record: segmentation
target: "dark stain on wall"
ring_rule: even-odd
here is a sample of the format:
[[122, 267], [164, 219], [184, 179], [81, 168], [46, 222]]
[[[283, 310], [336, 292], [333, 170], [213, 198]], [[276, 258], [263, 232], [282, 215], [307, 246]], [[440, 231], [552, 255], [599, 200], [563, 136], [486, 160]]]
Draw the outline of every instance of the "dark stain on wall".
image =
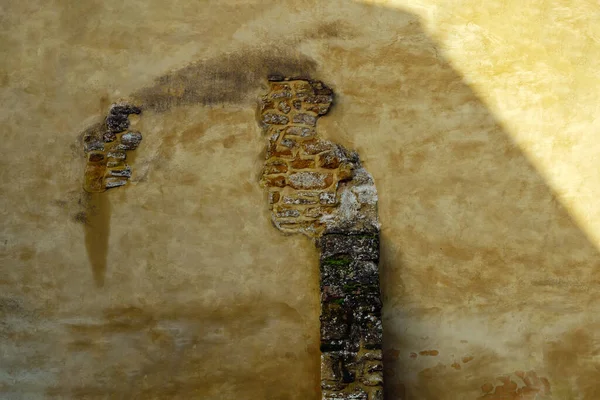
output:
[[86, 224], [84, 226], [85, 244], [95, 283], [98, 288], [104, 286], [105, 276], [107, 267], [108, 247], [110, 228], [110, 220], [111, 208], [107, 193], [85, 193], [84, 195]]
[[268, 50], [258, 49], [248, 49], [232, 54], [227, 54], [211, 59], [197, 62], [176, 71], [168, 73], [157, 79], [154, 85], [142, 89], [133, 94], [136, 104], [140, 104], [145, 109], [150, 109], [157, 112], [163, 112], [175, 106], [200, 104], [205, 105], [212, 105], [224, 103], [242, 103], [255, 100], [250, 94], [259, 88], [264, 81], [264, 77], [273, 75], [284, 76], [305, 77], [313, 74], [316, 68], [316, 62], [309, 58], [298, 53], [294, 53], [274, 47]]

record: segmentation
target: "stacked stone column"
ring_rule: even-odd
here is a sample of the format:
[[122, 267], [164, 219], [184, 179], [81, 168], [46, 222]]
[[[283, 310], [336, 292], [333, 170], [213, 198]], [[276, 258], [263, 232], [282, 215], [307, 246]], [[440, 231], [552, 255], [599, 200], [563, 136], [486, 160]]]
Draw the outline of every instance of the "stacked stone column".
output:
[[333, 91], [321, 82], [301, 79], [276, 79], [269, 82], [270, 90], [261, 100], [259, 110], [260, 123], [267, 140], [266, 158], [261, 183], [268, 191], [272, 222], [281, 231], [287, 233], [302, 233], [315, 239], [320, 252], [321, 322], [321, 377], [322, 399], [383, 400], [382, 333], [378, 262], [379, 258], [379, 227], [376, 210], [377, 195], [372, 178], [361, 166], [358, 155], [337, 144], [319, 138], [316, 128], [318, 118], [328, 112], [333, 100]]
[[321, 384], [324, 400], [339, 399], [383, 400], [382, 386], [383, 382], [381, 305], [378, 267], [379, 253], [379, 232], [374, 232], [362, 233], [326, 233], [317, 241], [320, 249], [321, 327]]

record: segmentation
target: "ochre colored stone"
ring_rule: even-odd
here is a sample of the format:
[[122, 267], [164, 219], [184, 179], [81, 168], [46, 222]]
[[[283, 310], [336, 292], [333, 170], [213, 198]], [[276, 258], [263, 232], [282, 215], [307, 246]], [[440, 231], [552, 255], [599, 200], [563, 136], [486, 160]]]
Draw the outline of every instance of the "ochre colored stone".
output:
[[332, 169], [338, 168], [338, 165], [339, 167], [341, 161], [339, 157], [332, 151], [328, 151], [328, 152], [321, 154], [319, 157], [318, 165], [323, 168]]
[[285, 187], [286, 183], [286, 178], [283, 176], [269, 176], [264, 178], [265, 183], [267, 187]]
[[84, 189], [89, 192], [100, 192], [104, 190], [103, 181], [106, 169], [104, 165], [100, 164], [87, 164], [85, 172], [85, 176]]
[[290, 164], [290, 166], [294, 169], [301, 169], [314, 168], [315, 165], [314, 160], [308, 159], [294, 159]]
[[280, 193], [276, 191], [272, 191], [270, 192], [269, 193], [269, 202], [270, 204], [274, 204], [278, 202], [280, 198]]
[[354, 168], [352, 164], [348, 163], [342, 163], [337, 171], [337, 179], [340, 181], [345, 181], [351, 179], [352, 179]]
[[105, 159], [105, 155], [102, 153], [96, 152], [92, 152], [94, 153], [90, 153], [88, 157], [89, 162], [99, 162], [104, 160]]
[[273, 161], [266, 164], [263, 173], [268, 175], [269, 174], [275, 174], [284, 173], [288, 171], [288, 167], [286, 163], [284, 161], [276, 160], [278, 161]]

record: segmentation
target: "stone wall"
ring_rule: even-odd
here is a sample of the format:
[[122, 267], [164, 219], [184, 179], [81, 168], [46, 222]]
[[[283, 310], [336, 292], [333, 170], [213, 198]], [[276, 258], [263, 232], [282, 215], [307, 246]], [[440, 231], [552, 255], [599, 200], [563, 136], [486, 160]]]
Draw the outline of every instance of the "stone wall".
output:
[[370, 400], [383, 400], [382, 332], [379, 275], [379, 226], [376, 209], [377, 196], [372, 178], [361, 166], [358, 154], [332, 142], [319, 138], [316, 127], [318, 118], [328, 112], [333, 100], [333, 91], [321, 82], [301, 79], [286, 79], [275, 77], [269, 81], [270, 90], [261, 100], [259, 108], [261, 125], [268, 141], [261, 183], [267, 190], [273, 225], [285, 233], [302, 233], [314, 238], [320, 251], [320, 279], [321, 301], [320, 331], [321, 351], [321, 387], [323, 400], [343, 399]]
[[83, 133], [83, 144], [87, 159], [83, 188], [88, 192], [102, 192], [108, 189], [125, 185], [132, 174], [131, 168], [126, 162], [128, 152], [136, 149], [142, 140], [141, 133], [134, 131], [127, 131], [130, 125], [129, 115], [142, 113], [140, 108], [126, 104], [114, 104], [110, 109], [104, 122], [94, 125]]

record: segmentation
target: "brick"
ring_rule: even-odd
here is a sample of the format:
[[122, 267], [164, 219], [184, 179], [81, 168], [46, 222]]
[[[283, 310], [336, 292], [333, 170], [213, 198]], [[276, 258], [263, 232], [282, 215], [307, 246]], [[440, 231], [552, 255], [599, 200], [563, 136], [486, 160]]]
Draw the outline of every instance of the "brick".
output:
[[316, 189], [324, 189], [330, 186], [333, 182], [333, 175], [329, 173], [311, 172], [297, 172], [289, 176], [289, 185], [296, 189], [303, 189], [307, 190]]

